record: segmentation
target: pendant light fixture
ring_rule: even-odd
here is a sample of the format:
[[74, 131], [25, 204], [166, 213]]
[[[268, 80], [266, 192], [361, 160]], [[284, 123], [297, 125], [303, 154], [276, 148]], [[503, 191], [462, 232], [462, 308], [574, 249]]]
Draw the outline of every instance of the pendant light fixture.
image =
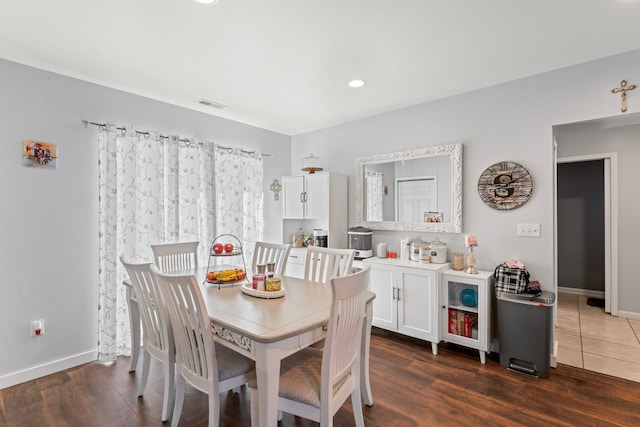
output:
[[323, 171], [321, 159], [317, 157], [314, 157], [312, 153], [310, 156], [302, 159], [302, 166], [301, 170], [304, 171], [309, 172], [310, 175], [318, 171]]

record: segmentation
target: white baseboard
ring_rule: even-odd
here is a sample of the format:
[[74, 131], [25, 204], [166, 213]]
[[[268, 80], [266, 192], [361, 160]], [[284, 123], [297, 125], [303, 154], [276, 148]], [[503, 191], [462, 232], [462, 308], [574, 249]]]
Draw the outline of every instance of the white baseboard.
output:
[[629, 318], [629, 319], [640, 320], [640, 313], [624, 311], [619, 310], [618, 313], [618, 317]]
[[598, 291], [592, 290], [582, 289], [567, 287], [558, 286], [558, 293], [564, 293], [582, 295], [589, 297], [600, 298], [605, 298], [605, 291]]
[[45, 364], [10, 374], [0, 377], [0, 390], [9, 387], [28, 381], [68, 369], [77, 366], [97, 360], [97, 351], [90, 351], [88, 352], [72, 356]]

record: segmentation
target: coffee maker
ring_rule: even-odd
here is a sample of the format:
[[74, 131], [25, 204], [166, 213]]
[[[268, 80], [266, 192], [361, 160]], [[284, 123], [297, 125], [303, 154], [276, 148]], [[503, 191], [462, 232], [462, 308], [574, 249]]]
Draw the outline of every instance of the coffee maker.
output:
[[348, 233], [349, 249], [355, 249], [355, 259], [361, 260], [367, 258], [373, 257], [372, 242], [372, 230], [367, 228], [357, 226], [359, 227], [353, 227], [348, 229]]
[[314, 229], [313, 232], [313, 242], [314, 246], [324, 247], [328, 247], [328, 231], [323, 229]]

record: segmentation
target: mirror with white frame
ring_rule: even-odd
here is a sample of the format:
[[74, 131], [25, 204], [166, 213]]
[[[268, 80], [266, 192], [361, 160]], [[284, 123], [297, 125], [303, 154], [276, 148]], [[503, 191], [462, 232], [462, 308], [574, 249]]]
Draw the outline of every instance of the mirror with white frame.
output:
[[459, 233], [462, 231], [462, 143], [429, 147], [393, 153], [373, 155], [356, 159], [357, 172], [356, 179], [356, 199], [355, 214], [357, 224], [373, 229], [384, 230], [417, 231]]

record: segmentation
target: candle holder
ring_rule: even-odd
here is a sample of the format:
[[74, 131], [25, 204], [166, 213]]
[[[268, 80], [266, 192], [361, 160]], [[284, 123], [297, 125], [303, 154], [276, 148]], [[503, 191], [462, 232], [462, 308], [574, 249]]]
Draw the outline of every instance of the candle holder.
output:
[[473, 251], [474, 247], [475, 246], [472, 245], [468, 246], [467, 265], [467, 269], [464, 271], [468, 274], [478, 274], [478, 272], [476, 268], [476, 260]]

